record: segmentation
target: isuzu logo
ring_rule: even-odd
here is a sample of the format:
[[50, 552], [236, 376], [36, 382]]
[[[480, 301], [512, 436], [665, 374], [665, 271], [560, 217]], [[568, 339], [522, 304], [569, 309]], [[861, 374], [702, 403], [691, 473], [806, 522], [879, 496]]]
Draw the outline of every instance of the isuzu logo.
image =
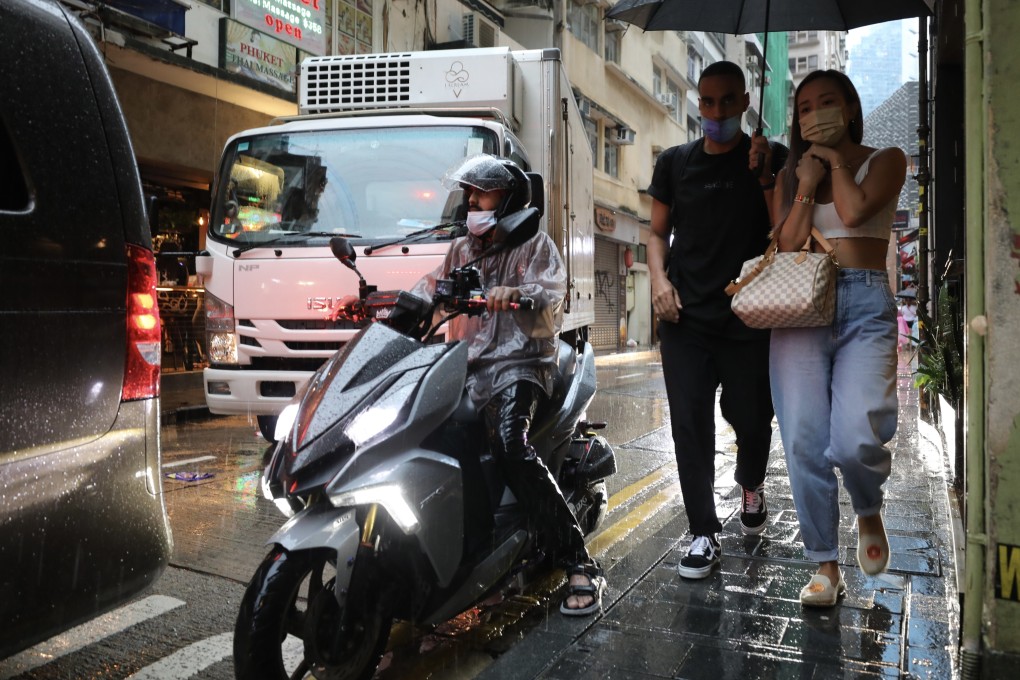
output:
[[307, 300], [307, 309], [314, 311], [332, 310], [341, 300], [341, 298], [327, 297], [309, 297]]

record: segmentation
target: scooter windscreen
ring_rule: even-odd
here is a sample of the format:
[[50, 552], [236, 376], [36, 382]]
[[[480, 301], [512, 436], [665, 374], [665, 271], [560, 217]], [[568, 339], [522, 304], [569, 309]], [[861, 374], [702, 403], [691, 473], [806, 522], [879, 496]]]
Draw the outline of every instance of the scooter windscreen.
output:
[[[290, 494], [325, 484], [360, 451], [380, 445], [383, 440], [397, 445], [408, 436], [423, 436], [434, 429], [453, 412], [463, 392], [466, 375], [466, 345], [460, 342], [424, 345], [376, 322], [361, 332], [324, 366], [312, 379], [302, 399], [293, 425], [280, 445], [280, 481]], [[442, 362], [442, 370], [435, 369]]]

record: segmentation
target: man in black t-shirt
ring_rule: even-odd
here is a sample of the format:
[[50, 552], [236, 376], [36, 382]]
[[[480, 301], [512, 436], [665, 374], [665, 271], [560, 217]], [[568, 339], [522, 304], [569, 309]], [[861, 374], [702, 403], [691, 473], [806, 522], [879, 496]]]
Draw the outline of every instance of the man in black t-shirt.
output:
[[732, 312], [724, 287], [739, 274], [743, 262], [765, 251], [770, 227], [769, 205], [777, 171], [785, 158], [785, 149], [756, 134], [753, 139], [741, 131], [741, 117], [750, 105], [742, 70], [734, 63], [722, 61], [707, 66], [699, 80], [699, 109], [705, 136], [689, 144], [668, 149], [659, 156], [648, 193], [653, 199], [648, 256], [654, 310], [659, 318], [660, 347], [681, 489], [693, 539], [677, 570], [685, 578], [705, 578], [719, 562], [720, 549], [717, 534], [723, 529], [714, 507], [715, 393], [721, 385], [720, 409], [735, 431], [738, 450], [735, 480], [743, 487], [740, 518], [743, 534], [758, 535], [765, 529], [767, 517], [764, 489], [773, 418], [768, 369], [769, 332], [747, 328]]

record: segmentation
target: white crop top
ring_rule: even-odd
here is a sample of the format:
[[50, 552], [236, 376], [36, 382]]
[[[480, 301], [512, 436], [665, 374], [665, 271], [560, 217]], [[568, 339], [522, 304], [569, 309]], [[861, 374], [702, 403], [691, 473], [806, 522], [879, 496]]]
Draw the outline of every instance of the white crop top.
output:
[[[887, 240], [891, 237], [891, 229], [897, 207], [898, 195], [884, 206], [874, 215], [865, 222], [854, 228], [848, 228], [843, 224], [836, 211], [834, 203], [816, 203], [813, 213], [813, 223], [825, 238], [839, 238], [872, 237]], [[867, 174], [871, 161], [882, 149], [871, 154], [862, 164], [855, 176], [855, 182], [859, 185]]]

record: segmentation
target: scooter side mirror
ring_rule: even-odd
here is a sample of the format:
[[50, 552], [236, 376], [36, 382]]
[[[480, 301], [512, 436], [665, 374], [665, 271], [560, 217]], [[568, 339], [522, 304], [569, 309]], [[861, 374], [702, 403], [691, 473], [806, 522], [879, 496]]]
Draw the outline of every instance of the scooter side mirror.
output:
[[354, 248], [346, 238], [337, 236], [330, 239], [330, 248], [334, 256], [343, 263], [349, 266], [356, 260], [356, 253]]
[[529, 207], [505, 216], [498, 221], [494, 228], [493, 243], [499, 246], [501, 250], [516, 248], [531, 239], [537, 234], [541, 215], [538, 209], [534, 207]]

